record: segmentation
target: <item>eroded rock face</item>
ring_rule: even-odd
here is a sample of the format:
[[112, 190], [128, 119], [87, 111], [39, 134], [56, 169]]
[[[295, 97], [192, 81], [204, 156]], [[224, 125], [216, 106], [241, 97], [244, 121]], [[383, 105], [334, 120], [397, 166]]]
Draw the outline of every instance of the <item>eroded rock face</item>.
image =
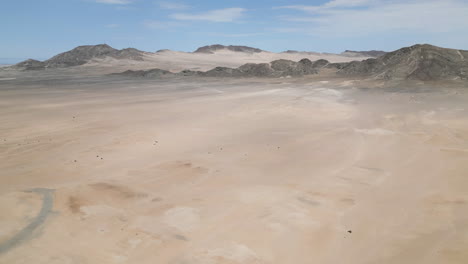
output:
[[468, 79], [468, 51], [442, 48], [426, 44], [424, 45], [416, 45], [400, 49], [375, 59], [370, 59], [359, 62], [357, 61], [348, 63], [344, 65], [340, 65], [338, 73], [344, 75], [353, 75], [369, 77], [388, 80], [403, 80], [410, 79], [426, 81], [434, 80], [455, 79]]

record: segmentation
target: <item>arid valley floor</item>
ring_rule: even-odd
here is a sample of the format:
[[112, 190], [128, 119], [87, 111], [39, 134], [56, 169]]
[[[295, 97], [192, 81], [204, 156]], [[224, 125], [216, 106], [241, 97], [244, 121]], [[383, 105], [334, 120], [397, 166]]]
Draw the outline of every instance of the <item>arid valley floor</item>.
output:
[[468, 262], [468, 90], [439, 84], [390, 87], [335, 78], [330, 80], [316, 77], [286, 78], [195, 78], [128, 79], [117, 76], [54, 77], [32, 74], [0, 79], [0, 263], [168, 263], [172, 264], [199, 263], [319, 263], [323, 264], [406, 263], [444, 264]]

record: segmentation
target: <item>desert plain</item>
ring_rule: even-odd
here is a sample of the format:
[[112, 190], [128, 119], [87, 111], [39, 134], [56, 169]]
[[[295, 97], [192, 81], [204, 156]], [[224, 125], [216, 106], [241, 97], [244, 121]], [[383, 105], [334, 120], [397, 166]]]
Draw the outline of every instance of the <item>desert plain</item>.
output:
[[0, 81], [0, 263], [168, 263], [172, 264], [207, 263], [317, 263], [380, 264], [407, 263], [444, 264], [468, 263], [468, 92], [466, 83], [404, 81], [400, 83], [356, 80], [323, 74], [291, 78], [213, 78], [175, 76], [151, 79], [106, 75], [96, 73], [92, 65], [75, 70], [61, 70], [6, 73]]

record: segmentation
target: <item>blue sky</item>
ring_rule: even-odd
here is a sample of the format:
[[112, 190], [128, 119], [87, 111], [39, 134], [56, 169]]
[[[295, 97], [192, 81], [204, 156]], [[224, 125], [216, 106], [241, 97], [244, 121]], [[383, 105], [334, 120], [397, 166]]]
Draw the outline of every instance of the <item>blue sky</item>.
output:
[[451, 48], [468, 49], [468, 0], [268, 0], [200, 0], [196, 1], [120, 0], [2, 0], [0, 4], [0, 56], [1, 60], [14, 62], [26, 58], [45, 59], [80, 45], [106, 43], [116, 48], [133, 47], [147, 51], [166, 49], [192, 51], [201, 45], [218, 44], [246, 45], [272, 51], [299, 50], [326, 52], [341, 52], [346, 49], [359, 50], [379, 49], [392, 50], [418, 43], [428, 43]]

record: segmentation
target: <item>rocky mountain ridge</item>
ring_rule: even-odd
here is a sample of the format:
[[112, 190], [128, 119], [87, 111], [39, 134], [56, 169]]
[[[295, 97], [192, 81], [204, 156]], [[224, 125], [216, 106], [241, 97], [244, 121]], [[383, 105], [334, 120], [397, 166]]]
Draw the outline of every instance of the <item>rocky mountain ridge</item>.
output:
[[[211, 76], [220, 77], [267, 77], [300, 76], [318, 73], [324, 67], [336, 70], [338, 76], [348, 76], [371, 79], [392, 80], [405, 80], [409, 79], [426, 81], [437, 80], [454, 80], [459, 79], [468, 80], [468, 51], [443, 48], [425, 44], [420, 44], [386, 53], [376, 58], [342, 63], [330, 63], [324, 59], [313, 62], [308, 59], [303, 59], [297, 62], [283, 59], [273, 61], [269, 63], [248, 63], [237, 68], [217, 67], [204, 72], [186, 70], [177, 74], [182, 75]], [[111, 57], [117, 59], [144, 60], [146, 52], [131, 48], [118, 50], [104, 44], [92, 46], [80, 46], [70, 51], [62, 53], [42, 62], [30, 59], [17, 64], [13, 67], [20, 69], [29, 70], [39, 70], [49, 68], [58, 68], [82, 65], [96, 58]], [[208, 53], [221, 48], [240, 52], [261, 52], [261, 50], [243, 46], [231, 46], [214, 45], [198, 48], [198, 53]], [[128, 71], [127, 76], [154, 76], [171, 75], [171, 72], [156, 69], [148, 71]], [[377, 51], [372, 55], [379, 55]]]
[[409, 47], [406, 47], [386, 54], [378, 58], [361, 61], [355, 61], [348, 63], [334, 64], [338, 69], [338, 75], [355, 76], [360, 76], [370, 78], [388, 80], [402, 80], [409, 79], [427, 81], [434, 80], [457, 79], [468, 80], [468, 51], [464, 50], [448, 49], [425, 44], [420, 44]]
[[79, 46], [69, 51], [61, 53], [47, 60], [41, 62], [41, 61], [30, 59], [16, 64], [15, 67], [27, 70], [37, 70], [49, 68], [57, 68], [77, 66], [84, 64], [95, 58], [102, 58], [107, 56], [119, 59], [128, 59], [142, 61], [144, 52], [133, 48], [122, 49], [122, 50], [115, 49], [106, 44], [99, 44], [97, 45], [89, 45]]
[[203, 46], [194, 51], [194, 53], [201, 53], [212, 54], [216, 52], [217, 51], [223, 50], [227, 50], [235, 52], [255, 53], [259, 53], [264, 51], [263, 50], [246, 46], [241, 46], [231, 45], [227, 46], [218, 44], [214, 44], [216, 45]]

